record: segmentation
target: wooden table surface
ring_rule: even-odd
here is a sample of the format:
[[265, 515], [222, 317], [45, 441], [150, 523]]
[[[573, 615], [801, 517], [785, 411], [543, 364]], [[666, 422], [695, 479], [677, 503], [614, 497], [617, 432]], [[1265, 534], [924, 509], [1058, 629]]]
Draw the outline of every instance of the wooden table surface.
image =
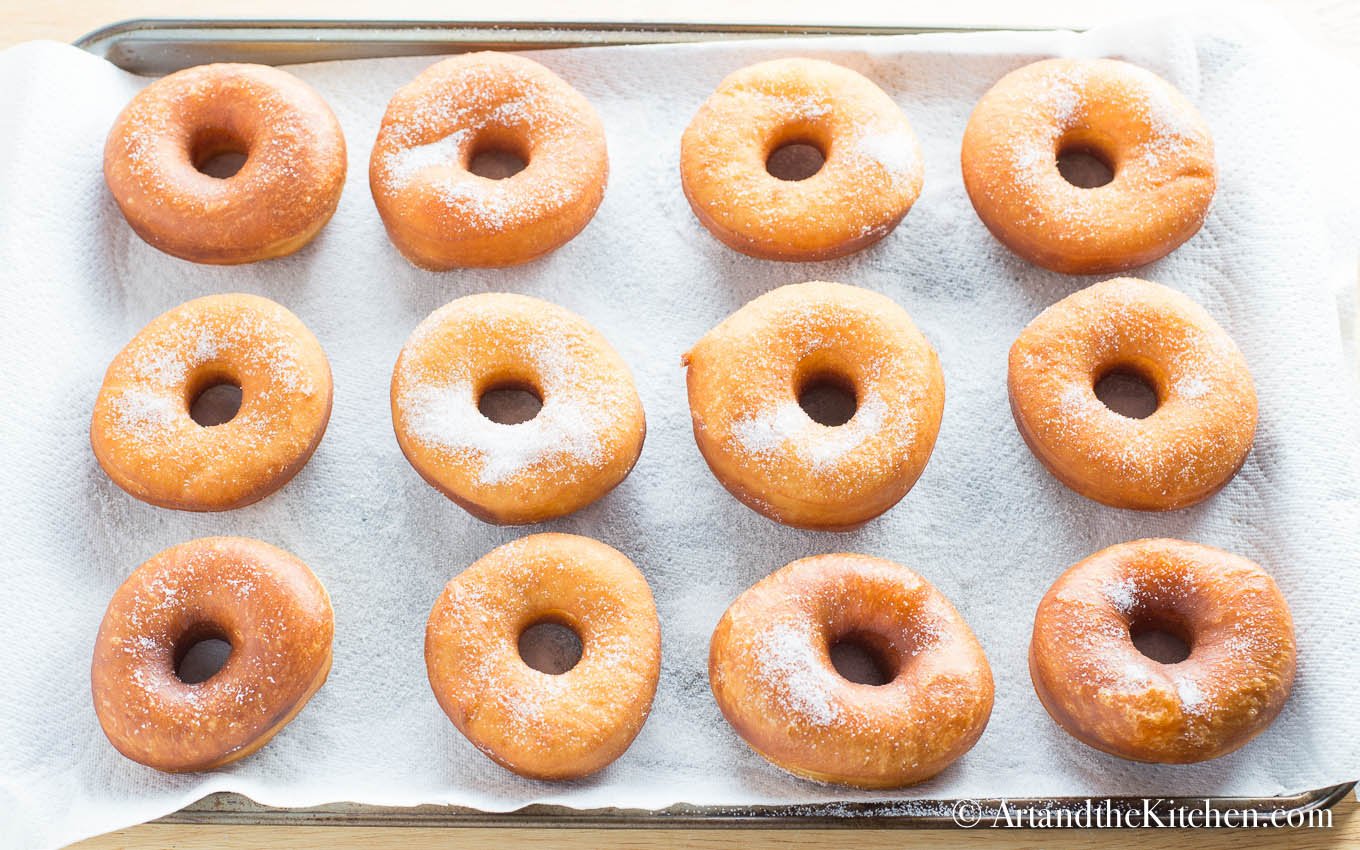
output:
[[[1180, 847], [1189, 850], [1276, 848], [1296, 850], [1334, 850], [1360, 846], [1360, 807], [1352, 795], [1333, 809], [1332, 828], [1227, 830], [1027, 830], [978, 828], [974, 830], [802, 830], [578, 829], [564, 830], [424, 827], [224, 826], [149, 823], [77, 844], [80, 850], [112, 850], [116, 848], [329, 848], [333, 850], [398, 846], [407, 850], [458, 847], [474, 850], [533, 844], [572, 848], [655, 848], [679, 846], [725, 850], [734, 846], [763, 850], [790, 847], [840, 849], [851, 843], [861, 850], [910, 846], [924, 850], [979, 848], [989, 850]], [[653, 0], [631, 3], [606, 0], [499, 0], [494, 4], [461, 4], [438, 0], [53, 0], [0, 0], [0, 48], [37, 37], [69, 42], [102, 24], [133, 17], [250, 17], [526, 20], [646, 20], [736, 22], [1089, 26], [1117, 18], [1130, 4], [1066, 0], [1020, 3], [998, 0], [927, 4], [892, 2], [829, 3], [824, 0]], [[1274, 4], [1321, 47], [1360, 63], [1360, 0], [1275, 0]], [[1175, 12], [1203, 4], [1196, 0], [1140, 0], [1137, 13]]]

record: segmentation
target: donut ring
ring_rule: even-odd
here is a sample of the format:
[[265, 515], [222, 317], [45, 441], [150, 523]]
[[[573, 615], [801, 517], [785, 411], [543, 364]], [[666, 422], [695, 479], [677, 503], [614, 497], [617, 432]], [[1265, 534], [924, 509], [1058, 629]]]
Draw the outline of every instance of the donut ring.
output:
[[[682, 186], [697, 218], [716, 238], [740, 252], [763, 259], [799, 261], [826, 260], [859, 251], [885, 237], [902, 220], [920, 194], [923, 182], [923, 162], [920, 146], [905, 115], [887, 94], [865, 77], [849, 69], [825, 61], [795, 58], [761, 62], [739, 70], [726, 77], [688, 125], [681, 142]], [[785, 181], [769, 173], [766, 162], [775, 150], [794, 143], [816, 147], [826, 159], [818, 172], [803, 181]]]
[[[333, 614], [327, 593], [310, 569], [292, 554], [254, 539], [212, 536], [184, 543], [161, 552], [134, 571], [111, 598], [96, 639], [91, 674], [94, 708], [106, 737], [125, 757], [163, 772], [208, 771], [252, 754], [292, 720], [327, 678], [332, 658]], [[228, 642], [232, 652], [220, 670], [205, 681], [187, 685], [175, 672], [187, 649], [210, 637]]]
[[[501, 524], [526, 524], [566, 515], [596, 501], [624, 479], [637, 461], [646, 432], [644, 412], [627, 365], [602, 335], [577, 314], [540, 299], [510, 294], [479, 294], [458, 299], [433, 312], [412, 332], [395, 365], [391, 389], [391, 408], [396, 437], [408, 461], [427, 482], [481, 520]], [[484, 417], [477, 406], [486, 392], [510, 388], [528, 391], [541, 400], [543, 409], [530, 421], [504, 425]]]
[[[315, 337], [294, 314], [275, 302], [249, 294], [223, 294], [194, 299], [159, 316], [139, 332], [110, 364], [95, 403], [91, 427], [91, 443], [96, 459], [113, 482], [134, 497], [160, 507], [197, 511], [223, 511], [250, 504], [281, 488], [307, 463], [326, 430], [332, 403], [332, 381], [328, 360]], [[234, 419], [206, 428], [190, 418], [190, 405], [205, 388], [230, 383], [241, 389], [241, 404]]]
[[[369, 172], [372, 194], [393, 245], [413, 264], [430, 270], [507, 266], [528, 262], [569, 242], [590, 222], [602, 200], [609, 170], [603, 124], [591, 104], [566, 82], [535, 61], [507, 52], [480, 52], [456, 56], [433, 65], [396, 93], [387, 108], [371, 155]], [[513, 153], [527, 164], [521, 172], [497, 181], [468, 171], [474, 157], [489, 150]]]
[[[525, 777], [556, 780], [580, 777], [601, 770], [625, 752], [646, 721], [658, 681], [660, 660], [660, 631], [652, 594], [644, 577], [624, 554], [598, 541], [576, 535], [549, 533], [528, 536], [496, 548], [448, 583], [431, 612], [426, 630], [425, 653], [429, 681], [440, 706], [471, 743], [501, 766]], [[579, 636], [583, 651], [578, 664], [560, 675], [547, 674], [530, 667], [519, 657], [518, 638], [526, 629], [545, 621], [567, 626]]]
[[[239, 264], [288, 255], [306, 245], [330, 219], [339, 201], [348, 165], [342, 129], [328, 105], [310, 86], [288, 73], [266, 65], [212, 64], [182, 70], [151, 83], [134, 98], [116, 119], [105, 144], [104, 175], [109, 189], [131, 227], [145, 242], [173, 256], [198, 263]], [[224, 152], [246, 155], [240, 171], [222, 180], [198, 169]]]
[[[1029, 658], [1031, 675], [1038, 698], [1056, 722], [1082, 743], [1122, 758], [1155, 763], [1190, 763], [1216, 758], [1240, 748], [1274, 721], [1290, 694], [1297, 657], [1289, 608], [1272, 578], [1254, 562], [1214, 548], [1178, 540], [1150, 539], [1110, 546], [1073, 566], [1050, 588], [1037, 609]], [[1144, 626], [1176, 634], [1191, 648], [1188, 659], [1165, 665], [1141, 654], [1130, 635]]]
[[[1051, 59], [1027, 65], [1003, 77], [977, 104], [966, 127], [961, 154], [964, 184], [978, 216], [1000, 242], [1029, 262], [1066, 274], [1112, 273], [1143, 265], [1169, 254], [1201, 229], [1216, 186], [1213, 142], [1208, 128], [1191, 103], [1161, 77], [1134, 65], [1109, 59]], [[1109, 167], [1114, 179], [1097, 188], [1081, 188], [1067, 181], [1058, 170], [1058, 157], [1079, 152], [1093, 156]]]
[[[930, 779], [969, 750], [980, 737], [989, 719], [994, 693], [992, 674], [981, 646], [963, 618], [938, 590], [907, 568], [890, 561], [857, 554], [831, 554], [795, 560], [756, 584], [736, 599], [718, 623], [710, 645], [709, 674], [714, 697], [727, 721], [755, 752], [782, 769], [803, 778], [865, 788], [897, 788]], [[829, 647], [849, 637], [873, 649], [890, 681], [880, 686], [852, 683], [835, 671]]]
[[[1057, 479], [1080, 494], [1109, 506], [1142, 510], [1171, 510], [1202, 502], [1223, 487], [1243, 465], [1254, 439], [1258, 411], [1254, 385], [1244, 357], [1225, 331], [1198, 304], [1168, 287], [1130, 277], [1102, 282], [1068, 296], [1040, 314], [1019, 336], [1009, 352], [1009, 395], [1016, 426], [1034, 454]], [[1143, 419], [1128, 418], [1109, 409], [1094, 393], [1095, 384], [1114, 371], [1135, 374], [1154, 389], [1159, 403], [1155, 413]]]
[[[743, 503], [774, 521], [801, 528], [839, 530], [857, 527], [891, 508], [911, 489], [930, 457], [943, 415], [944, 382], [937, 355], [905, 311], [888, 298], [868, 290], [835, 283], [813, 282], [780, 287], [751, 301], [710, 331], [684, 356], [694, 433], [699, 449], [720, 483]], [[813, 420], [800, 408], [799, 397], [808, 387], [829, 383], [853, 391], [857, 406], [854, 416], [842, 426], [827, 426]]]

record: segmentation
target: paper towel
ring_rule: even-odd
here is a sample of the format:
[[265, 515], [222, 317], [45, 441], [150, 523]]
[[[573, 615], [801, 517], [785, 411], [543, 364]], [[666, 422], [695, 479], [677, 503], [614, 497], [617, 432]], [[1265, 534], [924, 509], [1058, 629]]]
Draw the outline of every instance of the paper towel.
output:
[[[1350, 108], [1331, 99], [1357, 88], [1354, 74], [1313, 55], [1270, 18], [1242, 15], [1236, 21], [1165, 20], [1089, 32], [910, 36], [570, 50], [532, 54], [580, 89], [603, 114], [612, 168], [606, 198], [591, 226], [561, 250], [521, 268], [430, 273], [411, 268], [388, 243], [366, 186], [367, 158], [387, 99], [433, 58], [328, 63], [294, 68], [332, 104], [348, 137], [350, 177], [335, 218], [309, 247], [286, 259], [229, 268], [194, 265], [159, 253], [134, 237], [105, 189], [100, 172], [103, 138], [116, 113], [144, 82], [66, 45], [31, 43], [0, 53], [0, 307], [5, 335], [0, 340], [0, 570], [0, 845], [49, 847], [167, 813], [212, 791], [231, 790], [280, 807], [348, 800], [377, 804], [453, 803], [498, 811], [542, 801], [586, 808], [872, 799], [871, 795], [797, 781], [754, 756], [720, 718], [705, 680], [708, 635], [732, 598], [794, 557], [849, 549], [909, 564], [952, 599], [980, 636], [997, 678], [996, 710], [979, 745], [937, 779], [895, 797], [1296, 793], [1360, 776], [1360, 717], [1351, 709], [1360, 518], [1356, 407], [1342, 333], [1357, 265], [1356, 163], [1329, 140], [1356, 138]], [[1137, 273], [1185, 291], [1220, 321], [1243, 349], [1256, 378], [1262, 413], [1254, 451], [1238, 477], [1207, 504], [1164, 515], [1114, 511], [1060, 486], [1025, 449], [1006, 406], [1006, 353], [1017, 332], [1044, 307], [1092, 281], [1031, 267], [994, 242], [972, 211], [959, 179], [959, 143], [972, 103], [1006, 71], [1048, 55], [1119, 56], [1161, 73], [1197, 104], [1215, 134], [1221, 183], [1204, 230], [1173, 254]], [[751, 298], [781, 284], [819, 278], [865, 286], [898, 300], [940, 351], [949, 396], [936, 452], [914, 491], [886, 515], [848, 534], [802, 532], [775, 525], [740, 505], [716, 483], [693, 444], [679, 355], [708, 329]], [[1203, 765], [1175, 767], [1129, 764], [1076, 743], [1048, 718], [1031, 691], [1025, 658], [1034, 606], [1067, 565], [1109, 544], [1156, 534], [1206, 542], [1260, 561], [1277, 579], [1296, 614], [1301, 662], [1294, 695], [1276, 724], [1238, 753]], [[442, 715], [427, 685], [421, 645], [426, 615], [445, 581], [496, 545], [544, 528], [596, 536], [630, 555], [654, 587], [663, 629], [663, 673], [651, 719], [629, 752], [597, 777], [556, 785], [515, 778], [475, 751]], [[391, 367], [406, 336], [429, 311], [465, 293], [505, 290], [543, 297], [583, 314], [610, 339], [633, 369], [648, 416], [648, 438], [636, 471], [608, 497], [577, 514], [533, 529], [484, 526], [423, 483], [398, 452], [387, 407]], [[291, 725], [251, 758], [208, 774], [166, 776], [121, 758], [99, 732], [87, 686], [92, 641], [109, 596], [133, 568], [166, 546], [211, 533], [254, 536], [299, 554], [330, 589], [337, 620], [332, 676]], [[240, 511], [200, 515], [156, 509], [128, 497], [102, 474], [87, 444], [89, 415], [106, 364], [137, 330], [162, 311], [205, 293], [263, 293], [294, 310], [327, 348], [335, 375], [335, 406], [328, 433], [310, 464], [279, 493]], [[752, 61], [788, 55], [830, 58], [868, 75], [904, 108], [925, 148], [925, 192], [902, 225], [880, 244], [844, 260], [802, 265], [754, 260], [723, 247], [696, 222], [680, 190], [677, 149], [683, 127], [723, 75]]]

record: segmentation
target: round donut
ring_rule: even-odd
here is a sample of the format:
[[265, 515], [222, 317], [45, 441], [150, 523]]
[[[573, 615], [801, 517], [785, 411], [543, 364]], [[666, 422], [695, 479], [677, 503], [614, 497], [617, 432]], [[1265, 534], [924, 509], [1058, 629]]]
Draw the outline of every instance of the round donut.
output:
[[[943, 416], [944, 382], [937, 355], [903, 309], [882, 294], [837, 283], [811, 282], [784, 286], [752, 300], [709, 332], [683, 358], [696, 443], [716, 477], [739, 500], [770, 519], [795, 527], [832, 530], [855, 528], [891, 508], [911, 489], [930, 457]], [[854, 415], [842, 425], [828, 426], [815, 421], [800, 407], [799, 398], [807, 388], [828, 383], [852, 392], [856, 405]]]
[[[332, 379], [328, 361], [318, 341], [294, 314], [275, 302], [249, 294], [222, 294], [195, 299], [166, 312], [142, 329], [111, 362], [95, 402], [90, 433], [94, 456], [113, 482], [137, 499], [162, 507], [194, 511], [222, 511], [254, 503], [285, 485], [306, 463], [324, 435], [332, 405]], [[240, 409], [230, 421], [214, 426], [200, 426], [190, 415], [191, 404], [205, 389], [224, 384], [236, 385], [241, 391]]]
[[[111, 598], [96, 638], [91, 674], [94, 708], [103, 731], [115, 748], [128, 758], [163, 772], [208, 771], [252, 754], [292, 720], [327, 678], [332, 658], [333, 614], [327, 593], [310, 569], [292, 554], [254, 539], [210, 536], [165, 549], [134, 571]], [[187, 649], [207, 638], [229, 642], [231, 653], [219, 671], [205, 681], [188, 685], [175, 672]]]
[[[173, 256], [198, 263], [239, 264], [288, 255], [306, 245], [330, 219], [339, 201], [347, 170], [346, 147], [341, 127], [327, 104], [312, 88], [289, 73], [269, 66], [242, 64], [210, 64], [179, 71], [154, 82], [137, 94], [115, 121], [105, 144], [104, 174], [109, 189], [131, 227], [144, 241]], [[232, 152], [246, 157], [238, 172], [224, 179], [199, 170], [215, 157]]]
[[[448, 583], [430, 614], [426, 631], [425, 654], [429, 681], [440, 706], [471, 743], [503, 767], [529, 778], [559, 780], [585, 776], [606, 767], [626, 751], [648, 716], [658, 680], [660, 663], [660, 630], [652, 594], [644, 577], [626, 556], [600, 541], [575, 535], [547, 533], [528, 536], [494, 549]], [[543, 673], [527, 665], [518, 652], [518, 640], [525, 630], [544, 621], [566, 626], [579, 637], [583, 651], [576, 665], [562, 674]]]
[[[1242, 466], [1252, 445], [1257, 421], [1257, 398], [1245, 358], [1225, 331], [1197, 303], [1164, 285], [1124, 277], [1099, 283], [1066, 297], [1043, 312], [1024, 329], [1010, 350], [1008, 379], [1010, 402], [1018, 430], [1037, 458], [1064, 484], [1086, 497], [1114, 507], [1144, 510], [1172, 510], [1198, 503], [1221, 489]], [[1111, 373], [1131, 374], [1146, 382], [1156, 393], [1158, 407], [1147, 419], [1130, 418], [1112, 411], [1094, 393], [1095, 384]]]
[[[882, 239], [901, 221], [921, 193], [924, 167], [919, 144], [906, 117], [887, 94], [865, 77], [845, 67], [819, 60], [791, 58], [761, 62], [739, 70], [725, 78], [686, 128], [681, 142], [681, 174], [683, 189], [697, 218], [715, 237], [736, 250], [763, 259], [798, 261], [826, 260], [858, 251]], [[772, 176], [766, 164], [775, 150], [794, 144], [813, 146], [825, 159], [817, 173], [799, 182]]]
[[[1174, 250], [1201, 229], [1216, 186], [1213, 142], [1207, 125], [1180, 92], [1155, 74], [1131, 64], [1109, 59], [1052, 59], [1029, 64], [1003, 77], [976, 105], [965, 130], [961, 156], [964, 185], [981, 220], [1000, 242], [1029, 262], [1066, 274], [1096, 274], [1122, 271], [1154, 261]], [[1109, 183], [1089, 189], [1073, 185], [1058, 171], [1058, 158], [1075, 153], [1087, 154], [1106, 164], [1113, 176]]]
[[[543, 300], [514, 294], [480, 294], [460, 298], [435, 311], [414, 330], [397, 359], [391, 386], [391, 411], [397, 439], [408, 461], [426, 481], [479, 519], [496, 524], [531, 524], [569, 514], [599, 499], [626, 478], [640, 455], [646, 431], [644, 412], [627, 365], [599, 332], [577, 314]], [[543, 403], [540, 412], [528, 422], [504, 424], [487, 419], [478, 408], [484, 394], [502, 388], [528, 391]]]
[[[1162, 763], [1193, 763], [1222, 756], [1241, 747], [1272, 723], [1289, 697], [1297, 661], [1291, 613], [1274, 581], [1260, 566], [1246, 559], [1205, 545], [1170, 539], [1148, 539], [1111, 546], [1070, 567], [1047, 592], [1037, 610], [1029, 656], [1030, 675], [1040, 701], [1060, 727], [1085, 744], [1126, 759]], [[1131, 636], [1145, 628], [1177, 635], [1191, 649], [1187, 659], [1165, 665], [1140, 653]]]
[[[389, 104], [371, 154], [369, 174], [373, 197], [392, 243], [414, 265], [435, 271], [460, 267], [503, 267], [528, 262], [567, 243], [587, 226], [602, 201], [608, 174], [608, 161], [603, 123], [590, 103], [570, 85], [539, 63], [512, 53], [482, 52], [459, 55], [434, 64], [397, 92]], [[500, 181], [473, 174], [468, 168], [477, 155], [491, 151], [513, 154], [526, 164], [523, 170]]]
[[[735, 600], [718, 623], [710, 643], [709, 674], [714, 697], [725, 718], [753, 750], [775, 765], [802, 778], [865, 788], [897, 788], [930, 779], [969, 750], [980, 737], [989, 719], [994, 697], [993, 677], [981, 646], [963, 618], [935, 587], [907, 568], [887, 560], [856, 554], [829, 554], [794, 561], [754, 585]], [[841, 677], [831, 662], [830, 647], [848, 638], [873, 651], [888, 680], [884, 685], [859, 684]]]

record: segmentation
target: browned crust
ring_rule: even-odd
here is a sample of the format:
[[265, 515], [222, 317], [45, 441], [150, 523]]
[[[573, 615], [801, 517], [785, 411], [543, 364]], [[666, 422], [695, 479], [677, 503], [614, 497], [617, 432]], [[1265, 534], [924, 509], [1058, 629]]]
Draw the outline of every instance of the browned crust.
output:
[[[1239, 749], [1270, 726], [1288, 699], [1297, 665], [1292, 618], [1283, 597], [1269, 576], [1256, 564], [1221, 550], [1184, 541], [1149, 539], [1111, 546], [1074, 565], [1054, 583], [1038, 606], [1027, 661], [1036, 695], [1053, 720], [1074, 738], [1091, 747], [1125, 759], [1152, 763], [1187, 764], [1217, 758]], [[1191, 655], [1177, 664], [1159, 664], [1142, 656], [1127, 635], [1108, 637], [1101, 623], [1118, 623], [1127, 632], [1140, 619], [1175, 620], [1186, 633]], [[1105, 583], [1116, 580], [1178, 590], [1140, 590], [1135, 612], [1120, 610], [1106, 594]], [[1188, 709], [1178, 690], [1184, 681], [1193, 685], [1196, 703]], [[1139, 675], [1131, 681], [1120, 669], [1135, 664]], [[1249, 649], [1232, 650], [1229, 641], [1248, 644]]]
[[[342, 192], [348, 165], [342, 128], [326, 103], [311, 87], [287, 72], [268, 66], [224, 63], [192, 67], [154, 82], [135, 97], [115, 121], [104, 146], [104, 173], [107, 185], [133, 231], [146, 243], [181, 259], [206, 264], [241, 264], [285, 256], [308, 244], [333, 216]], [[197, 173], [193, 140], [203, 133], [230, 133], [251, 148], [246, 167], [231, 178], [216, 180]], [[290, 141], [288, 161], [269, 161], [258, 140], [282, 132]], [[151, 166], [143, 161], [149, 156], [157, 157]]]
[[[251, 755], [287, 725], [325, 682], [332, 662], [333, 613], [324, 588], [303, 562], [281, 549], [247, 538], [217, 537], [197, 539], [165, 550], [134, 571], [110, 601], [96, 640], [90, 675], [95, 712], [108, 741], [125, 757], [164, 772], [207, 771]], [[231, 638], [232, 656], [222, 670], [202, 685], [184, 685], [174, 676], [173, 653], [186, 634], [205, 625]], [[287, 657], [255, 656], [256, 630], [279, 628], [291, 647]], [[259, 612], [281, 612], [284, 618], [259, 620]], [[244, 581], [251, 589], [242, 596], [233, 589]], [[165, 614], [166, 599], [174, 599], [174, 609]], [[174, 588], [173, 598], [166, 595], [166, 584]]]
[[[710, 685], [722, 715], [753, 751], [780, 768], [804, 779], [871, 789], [899, 788], [922, 782], [938, 774], [974, 746], [987, 726], [994, 698], [994, 685], [986, 657], [967, 623], [937, 589], [901, 565], [863, 555], [840, 553], [801, 559], [781, 568], [739, 596], [722, 616], [711, 638], [708, 667]], [[840, 678], [825, 651], [814, 648], [849, 633], [878, 637], [896, 669], [890, 683], [880, 686], [857, 685]], [[791, 630], [806, 637], [813, 649], [805, 660], [809, 669], [788, 669], [789, 658], [778, 661], [775, 680], [763, 669], [767, 635]], [[790, 682], [818, 681], [826, 690], [812, 701], [835, 707], [834, 716], [810, 719], [777, 689], [801, 687]], [[922, 628], [934, 636], [933, 642], [918, 643]]]
[[[1065, 274], [1100, 274], [1127, 271], [1165, 256], [1197, 233], [1205, 221], [1216, 186], [1212, 139], [1196, 109], [1165, 81], [1138, 67], [1114, 60], [1051, 59], [1029, 64], [1004, 76], [978, 101], [965, 130], [960, 156], [964, 185], [980, 219], [997, 240], [1028, 262]], [[1144, 91], [1154, 92], [1190, 131], [1180, 151], [1158, 153], [1154, 159], [1139, 159], [1135, 142], [1162, 131], [1143, 113]], [[1056, 163], [1059, 144], [1065, 149], [1096, 148], [1116, 173], [1113, 182], [1095, 189], [1076, 189], [1059, 176]], [[1050, 74], [1061, 81], [1079, 73], [1083, 97], [1096, 104], [1075, 126], [1063, 126], [1045, 99]], [[1032, 144], [1034, 151], [1053, 154], [1052, 167], [1022, 180], [1015, 172], [1014, 149], [1020, 143]], [[1125, 180], [1120, 171], [1129, 164], [1137, 175]]]

